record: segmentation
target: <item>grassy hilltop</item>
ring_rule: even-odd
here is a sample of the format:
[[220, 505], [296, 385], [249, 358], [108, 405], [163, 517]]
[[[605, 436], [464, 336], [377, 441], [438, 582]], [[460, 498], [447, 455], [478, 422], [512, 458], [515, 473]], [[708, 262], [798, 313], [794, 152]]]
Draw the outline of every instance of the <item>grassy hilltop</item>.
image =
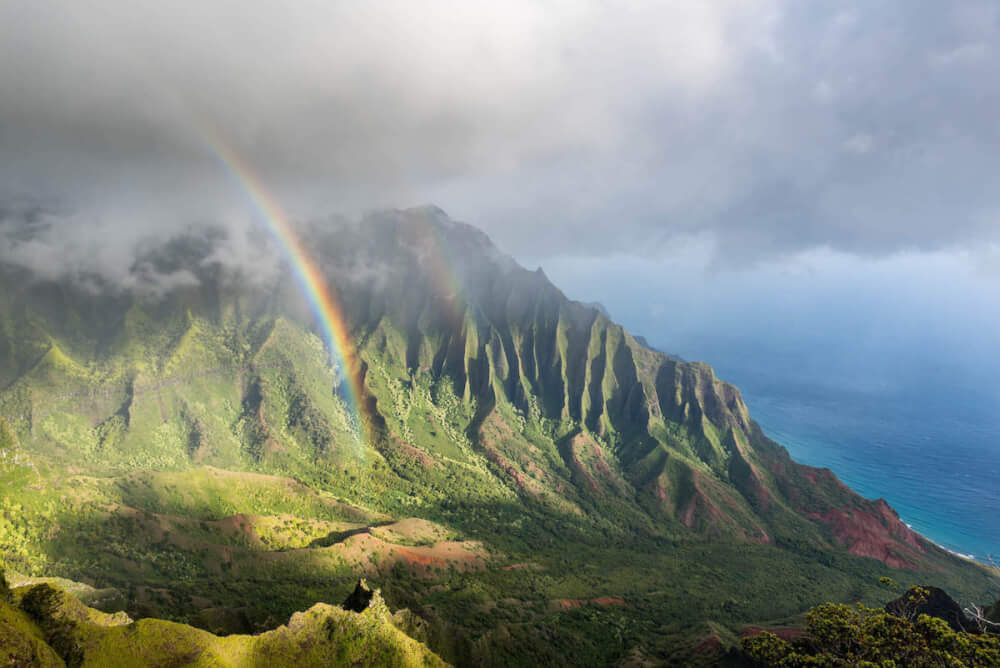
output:
[[397, 629], [377, 590], [360, 612], [320, 603], [293, 615], [288, 623], [258, 635], [230, 635], [222, 637], [179, 623], [155, 619], [132, 620], [123, 612], [108, 614], [84, 605], [72, 593], [46, 583], [23, 585], [10, 592], [2, 582], [0, 592], [0, 645], [10, 666], [103, 666], [180, 665], [225, 667], [315, 665], [355, 665], [433, 667], [447, 665], [424, 646]]
[[60, 576], [107, 591], [104, 608], [206, 629], [189, 632], [205, 650], [280, 627], [294, 612], [345, 599], [360, 575], [377, 583], [390, 607], [410, 610], [399, 624], [447, 661], [464, 665], [716, 661], [747, 624], [795, 623], [807, 608], [825, 601], [883, 603], [893, 596], [877, 579], [938, 584], [964, 600], [995, 600], [998, 593], [985, 569], [949, 554], [910, 531], [884, 502], [861, 499], [826, 471], [798, 465], [752, 421], [737, 389], [717, 379], [708, 365], [683, 362], [648, 348], [596, 308], [568, 300], [542, 273], [525, 270], [497, 251], [483, 234], [432, 209], [381, 213], [360, 224], [302, 229], [341, 302], [363, 367], [362, 415], [354, 415], [340, 392], [347, 371], [333, 366], [291, 276], [248, 276], [212, 260], [223, 236], [193, 233], [154, 249], [135, 264], [152, 277], [188, 272], [198, 280], [160, 291], [123, 290], [79, 277], [43, 282], [10, 265], [0, 269], [0, 566], [30, 576]]

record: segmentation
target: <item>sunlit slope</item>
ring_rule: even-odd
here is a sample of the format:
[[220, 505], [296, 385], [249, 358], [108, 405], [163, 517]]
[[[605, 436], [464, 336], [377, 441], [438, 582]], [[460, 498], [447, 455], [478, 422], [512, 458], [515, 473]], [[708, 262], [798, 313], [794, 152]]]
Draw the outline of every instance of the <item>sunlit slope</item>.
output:
[[[884, 503], [860, 499], [828, 472], [798, 465], [753, 422], [738, 392], [704, 364], [683, 362], [648, 348], [597, 309], [569, 300], [539, 271], [527, 271], [497, 251], [481, 231], [452, 221], [434, 208], [378, 214], [359, 225], [314, 226], [302, 231], [340, 300], [363, 366], [364, 392], [360, 414], [340, 397], [344, 371], [331, 365], [305, 304], [288, 274], [243, 273], [212, 262], [224, 237], [192, 233], [153, 251], [138, 264], [196, 278], [166, 289], [142, 292], [80, 280], [40, 281], [11, 266], [0, 270], [0, 481], [3, 485], [0, 543], [6, 567], [32, 575], [62, 575], [120, 589], [130, 613], [179, 618], [209, 629], [247, 632], [268, 629], [318, 600], [341, 599], [359, 574], [383, 578], [385, 595], [427, 621], [431, 646], [452, 661], [536, 651], [538, 629], [554, 625], [566, 646], [582, 643], [604, 658], [678, 633], [649, 621], [687, 615], [683, 622], [729, 624], [793, 614], [824, 600], [875, 600], [877, 575], [898, 570], [925, 573], [958, 594], [986, 591], [988, 575], [911, 533]], [[635, 637], [598, 634], [623, 620], [642, 632]], [[573, 602], [624, 600], [628, 606]]]
[[340, 606], [317, 603], [304, 612], [294, 613], [286, 624], [259, 635], [231, 635], [222, 637], [179, 623], [156, 619], [133, 620], [123, 613], [107, 614], [86, 606], [61, 587], [41, 584], [18, 586], [0, 600], [0, 645], [13, 666], [131, 666], [150, 665], [250, 667], [255, 666], [292, 666], [349, 665], [360, 666], [445, 666], [444, 662], [424, 646], [395, 627], [391, 613], [376, 591], [361, 611], [346, 610]]

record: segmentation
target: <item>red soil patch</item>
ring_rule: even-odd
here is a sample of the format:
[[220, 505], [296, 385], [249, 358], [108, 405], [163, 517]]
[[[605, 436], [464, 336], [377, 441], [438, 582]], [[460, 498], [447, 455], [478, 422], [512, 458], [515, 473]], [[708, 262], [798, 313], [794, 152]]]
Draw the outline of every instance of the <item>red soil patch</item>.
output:
[[[479, 433], [480, 442], [484, 449], [487, 459], [498, 466], [506, 475], [513, 479], [519, 489], [537, 498], [544, 497], [549, 487], [561, 493], [564, 489], [562, 483], [548, 474], [531, 459], [529, 453], [540, 455], [538, 448], [515, 433], [512, 429], [497, 412], [493, 411], [484, 421]], [[517, 461], [510, 461], [512, 456]]]
[[[582, 477], [592, 492], [598, 491], [599, 483], [602, 480], [620, 494], [625, 492], [627, 487], [622, 479], [608, 463], [603, 449], [599, 442], [589, 434], [581, 432], [574, 436], [570, 443], [571, 466], [578, 475]], [[592, 453], [592, 457], [588, 465], [585, 461], [585, 456]]]
[[609, 477], [610, 477], [612, 472], [605, 459], [605, 455], [602, 447], [596, 440], [588, 437], [586, 440], [592, 448], [596, 457], [594, 467], [597, 472]]
[[483, 430], [489, 428], [496, 432], [497, 437], [510, 439], [514, 437], [514, 433], [509, 424], [508, 425], [496, 411], [492, 411], [483, 423]]
[[656, 495], [658, 500], [662, 502], [667, 500], [668, 496], [667, 492], [663, 484], [662, 476], [658, 476], [656, 481], [655, 490]]
[[696, 515], [700, 515], [699, 509], [704, 505], [703, 512], [707, 512], [710, 522], [718, 518], [719, 513], [710, 502], [702, 501], [702, 497], [701, 490], [697, 488], [697, 483], [695, 483], [696, 493], [685, 508], [681, 511], [679, 519], [683, 525], [689, 528], [693, 528], [695, 524]]
[[508, 475], [514, 480], [521, 489], [537, 496], [539, 493], [535, 490], [529, 489], [527, 481], [524, 475], [508, 460], [488, 444], [486, 446], [486, 452], [488, 459], [496, 464]]
[[692, 652], [695, 654], [715, 654], [722, 646], [722, 642], [718, 635], [711, 635], [693, 648]]
[[628, 603], [622, 599], [611, 597], [599, 597], [590, 600], [590, 602], [604, 606], [614, 606], [629, 607]]
[[484, 447], [487, 458], [513, 479], [520, 489], [536, 497], [541, 496], [541, 490], [537, 488], [535, 481], [527, 479], [523, 473], [510, 461], [501, 454], [495, 446], [514, 437], [513, 433], [510, 428], [494, 410], [484, 421], [480, 431], [481, 441]]
[[429, 454], [397, 438], [392, 439], [401, 453], [410, 459], [416, 461], [426, 468], [438, 468], [439, 466]]
[[[680, 521], [689, 528], [693, 528], [697, 519], [702, 518], [710, 525], [718, 524], [724, 517], [723, 513], [704, 490], [706, 483], [705, 476], [697, 471], [693, 471], [693, 484], [695, 492], [689, 503], [680, 513]], [[731, 506], [736, 505], [730, 502]]]
[[557, 601], [557, 606], [561, 609], [565, 610], [579, 608], [584, 604], [584, 600], [574, 599], [561, 599]]
[[876, 559], [892, 567], [908, 569], [917, 569], [923, 560], [919, 556], [927, 553], [920, 536], [905, 525], [882, 498], [863, 509], [832, 509], [822, 513], [811, 513], [809, 517], [820, 520], [831, 527], [838, 541], [846, 547], [851, 554]]
[[447, 559], [437, 557], [424, 553], [418, 553], [410, 550], [396, 547], [395, 552], [412, 565], [417, 565], [426, 567], [435, 566], [447, 566], [454, 562]]

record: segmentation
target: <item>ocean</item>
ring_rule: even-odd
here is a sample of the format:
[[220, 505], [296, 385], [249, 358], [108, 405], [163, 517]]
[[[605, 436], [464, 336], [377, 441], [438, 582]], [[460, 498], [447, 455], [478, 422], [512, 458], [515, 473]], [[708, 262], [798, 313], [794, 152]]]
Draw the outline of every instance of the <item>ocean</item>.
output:
[[860, 364], [855, 374], [843, 367], [831, 382], [829, 375], [811, 373], [808, 364], [796, 363], [795, 356], [774, 358], [764, 355], [731, 354], [731, 348], [715, 347], [698, 358], [712, 363], [719, 377], [739, 387], [753, 417], [770, 437], [785, 446], [796, 461], [830, 469], [848, 485], [867, 498], [885, 498], [904, 522], [929, 539], [955, 552], [984, 561], [988, 555], [1000, 555], [1000, 396], [985, 390], [982, 382], [946, 373], [922, 374], [872, 384], [868, 367]]

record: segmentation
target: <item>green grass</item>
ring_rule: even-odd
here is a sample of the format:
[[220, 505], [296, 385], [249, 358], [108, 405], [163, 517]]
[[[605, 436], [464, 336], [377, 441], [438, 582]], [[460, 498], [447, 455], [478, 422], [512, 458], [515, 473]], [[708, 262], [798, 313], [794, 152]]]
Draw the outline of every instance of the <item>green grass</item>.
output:
[[60, 666], [167, 665], [234, 667], [285, 665], [444, 666], [438, 657], [394, 626], [388, 609], [377, 593], [368, 608], [359, 613], [324, 604], [316, 604], [304, 612], [295, 613], [285, 625], [258, 635], [232, 635], [220, 637], [184, 624], [157, 619], [133, 621], [122, 613], [111, 615], [86, 607], [65, 590], [45, 584], [16, 587], [13, 601], [0, 601], [0, 646], [14, 665]]

